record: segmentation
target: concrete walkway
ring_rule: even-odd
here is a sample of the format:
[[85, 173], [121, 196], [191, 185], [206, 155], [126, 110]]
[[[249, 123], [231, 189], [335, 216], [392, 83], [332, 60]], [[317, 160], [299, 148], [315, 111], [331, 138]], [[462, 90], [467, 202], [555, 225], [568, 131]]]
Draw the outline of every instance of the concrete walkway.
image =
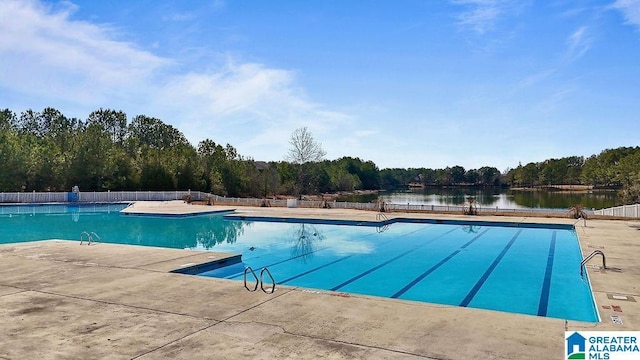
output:
[[[504, 359], [563, 358], [565, 330], [640, 330], [640, 303], [633, 301], [640, 297], [640, 234], [638, 222], [597, 220], [576, 227], [584, 253], [601, 248], [607, 255], [607, 265], [614, 270], [588, 269], [602, 321], [594, 324], [465, 308], [285, 287], [281, 287], [272, 295], [247, 292], [240, 282], [171, 273], [171, 269], [224, 258], [226, 254], [112, 244], [78, 245], [77, 241], [56, 240], [0, 245], [0, 359], [40, 358], [45, 359], [281, 359], [374, 359]], [[251, 216], [282, 216], [375, 220], [375, 213], [364, 211], [325, 209], [239, 208], [237, 212]], [[464, 219], [506, 221], [504, 217], [459, 217]], [[565, 220], [528, 218], [521, 221], [558, 223]], [[621, 316], [624, 325], [614, 325], [609, 315]], [[404, 217], [425, 215], [400, 214]], [[437, 216], [450, 219], [458, 216]]]

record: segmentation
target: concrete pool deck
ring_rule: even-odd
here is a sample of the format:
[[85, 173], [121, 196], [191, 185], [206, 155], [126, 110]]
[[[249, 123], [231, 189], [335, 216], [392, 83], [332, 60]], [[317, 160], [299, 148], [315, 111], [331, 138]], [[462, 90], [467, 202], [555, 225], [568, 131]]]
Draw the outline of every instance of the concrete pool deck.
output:
[[[564, 330], [640, 330], [640, 303], [629, 299], [640, 300], [640, 221], [588, 220], [586, 228], [581, 221], [576, 227], [584, 255], [598, 248], [606, 253], [609, 270], [602, 270], [592, 266], [601, 264], [600, 258], [593, 259], [588, 268], [597, 305], [602, 321], [597, 324], [415, 302], [279, 286], [274, 294], [246, 291], [241, 282], [170, 273], [173, 269], [223, 258], [226, 254], [184, 250], [109, 244], [79, 245], [79, 241], [54, 240], [0, 245], [0, 359], [40, 358], [177, 359], [271, 359], [275, 358], [308, 359], [322, 358], [341, 359], [460, 359], [464, 358], [507, 359], [564, 358]], [[333, 209], [298, 209], [237, 207], [237, 214], [248, 216], [288, 217], [368, 221], [376, 221], [376, 212]], [[403, 213], [387, 213], [389, 217], [574, 224], [574, 220], [566, 219], [497, 217]], [[620, 316], [623, 325], [614, 325], [610, 315]], [[201, 206], [171, 203], [171, 207], [197, 207]], [[202, 206], [202, 211], [211, 211], [212, 207]]]

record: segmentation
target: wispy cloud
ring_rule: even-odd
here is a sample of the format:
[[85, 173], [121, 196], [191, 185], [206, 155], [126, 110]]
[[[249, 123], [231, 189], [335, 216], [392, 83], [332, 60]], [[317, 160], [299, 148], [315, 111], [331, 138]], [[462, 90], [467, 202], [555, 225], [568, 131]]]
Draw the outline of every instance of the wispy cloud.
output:
[[588, 29], [586, 26], [582, 26], [577, 29], [568, 37], [567, 42], [567, 46], [568, 46], [566, 54], [568, 60], [573, 61], [578, 59], [588, 52], [591, 47], [592, 43], [592, 39], [589, 35]]
[[[307, 126], [314, 132], [327, 133], [349, 120], [350, 116], [326, 108], [307, 99], [303, 91], [296, 86], [295, 73], [286, 70], [270, 68], [254, 63], [237, 63], [230, 59], [225, 64], [214, 71], [184, 74], [171, 77], [169, 81], [156, 95], [153, 101], [153, 107], [171, 115], [184, 120], [184, 129], [187, 135], [196, 138], [203, 133], [218, 133], [225, 130], [228, 135], [236, 137], [238, 141], [253, 146], [280, 143], [288, 137], [291, 130], [300, 126]], [[243, 124], [241, 134], [233, 129]]]
[[[297, 127], [306, 125], [320, 133], [328, 133], [351, 119], [348, 115], [327, 108], [308, 99], [302, 89], [297, 85], [295, 72], [266, 66], [258, 63], [240, 62], [229, 56], [217, 56], [211, 59], [209, 69], [185, 72], [181, 70], [181, 59], [164, 57], [139, 48], [109, 26], [73, 20], [74, 6], [52, 7], [36, 1], [0, 0], [0, 91], [21, 97], [26, 106], [36, 109], [46, 106], [68, 105], [68, 109], [59, 108], [64, 114], [83, 117], [89, 115], [73, 113], [79, 109], [91, 111], [101, 107], [111, 107], [123, 110], [131, 116], [142, 114], [158, 117], [184, 131], [194, 143], [207, 137], [234, 144], [246, 144], [246, 149], [238, 149], [256, 154], [277, 151], [285, 154], [289, 133]], [[223, 1], [214, 1], [213, 6], [225, 6]], [[242, 131], [236, 130], [239, 123]]]
[[357, 137], [366, 137], [378, 134], [378, 131], [374, 130], [358, 130], [354, 132], [354, 135]]
[[545, 114], [552, 113], [572, 96], [575, 92], [575, 88], [570, 84], [565, 84], [564, 86], [556, 89], [551, 93], [541, 100], [533, 109], [538, 112]]
[[640, 30], [640, 0], [616, 0], [612, 6], [614, 8], [618, 10], [622, 13], [625, 18], [626, 23], [632, 25], [636, 27]]
[[496, 22], [507, 16], [511, 16], [518, 13], [530, 1], [522, 0], [450, 0], [453, 4], [462, 6], [466, 9], [458, 16], [458, 23], [464, 28], [469, 29], [480, 35], [484, 34], [494, 29]]
[[162, 19], [165, 21], [170, 21], [181, 22], [194, 20], [196, 18], [196, 14], [192, 13], [174, 13], [170, 14], [164, 15]]
[[212, 2], [212, 6], [217, 9], [220, 9], [225, 7], [226, 6], [226, 2], [223, 0], [213, 0]]
[[2, 0], [0, 4], [0, 56], [3, 60], [3, 70], [0, 74], [0, 86], [7, 87], [28, 94], [53, 98], [72, 97], [82, 101], [95, 101], [102, 95], [121, 91], [142, 82], [147, 82], [156, 71], [170, 65], [172, 61], [138, 49], [130, 43], [116, 40], [115, 32], [107, 26], [100, 26], [84, 22], [68, 20], [75, 7], [66, 7], [55, 12], [51, 8], [32, 1]]
[[524, 78], [517, 84], [516, 89], [524, 89], [533, 87], [546, 80], [553, 76], [557, 71], [557, 69], [549, 68], [527, 76]]

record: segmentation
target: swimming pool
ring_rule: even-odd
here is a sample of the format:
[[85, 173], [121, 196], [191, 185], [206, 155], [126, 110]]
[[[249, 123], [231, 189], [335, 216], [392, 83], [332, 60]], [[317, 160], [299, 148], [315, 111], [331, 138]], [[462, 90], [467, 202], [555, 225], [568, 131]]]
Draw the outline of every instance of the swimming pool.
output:
[[581, 278], [579, 268], [581, 254], [575, 231], [561, 227], [539, 227], [493, 226], [489, 223], [396, 223], [384, 228], [341, 221], [343, 225], [302, 222], [232, 220], [215, 215], [180, 218], [126, 216], [119, 213], [120, 208], [61, 208], [38, 212], [37, 208], [19, 213], [0, 212], [0, 243], [58, 238], [78, 241], [81, 231], [96, 231], [105, 242], [242, 253], [242, 262], [205, 272], [198, 275], [241, 280], [246, 265], [258, 270], [267, 266], [278, 284], [484, 309], [591, 322], [597, 322], [598, 318], [588, 280]]

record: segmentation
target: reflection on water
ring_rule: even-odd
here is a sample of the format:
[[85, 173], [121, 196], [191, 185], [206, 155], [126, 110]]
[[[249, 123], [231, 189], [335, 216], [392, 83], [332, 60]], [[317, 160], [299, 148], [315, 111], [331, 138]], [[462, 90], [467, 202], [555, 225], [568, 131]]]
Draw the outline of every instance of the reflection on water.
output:
[[59, 213], [11, 214], [0, 218], [0, 243], [6, 243], [52, 239], [79, 240], [82, 232], [96, 232], [104, 242], [176, 248], [193, 248], [210, 249], [218, 244], [225, 243], [230, 244], [235, 243], [251, 223], [236, 221], [225, 221], [222, 216], [201, 216], [185, 218], [177, 218], [134, 216], [127, 216], [117, 213], [93, 213], [71, 211]]
[[337, 199], [339, 201], [370, 202], [379, 199], [389, 203], [419, 205], [463, 205], [468, 197], [473, 197], [481, 207], [516, 208], [537, 208], [566, 209], [577, 204], [589, 209], [598, 209], [615, 206], [617, 195], [615, 191], [569, 192], [539, 191], [521, 191], [497, 188], [428, 188], [415, 190], [388, 192], [377, 195], [360, 196], [356, 195]]
[[476, 225], [462, 225], [462, 230], [467, 233], [478, 233], [481, 228], [480, 226]]
[[223, 243], [235, 243], [239, 237], [243, 234], [246, 226], [252, 225], [249, 223], [237, 221], [226, 221], [220, 216], [206, 218], [209, 220], [201, 224], [196, 230], [195, 238], [198, 245], [206, 249], [212, 249], [216, 244]]
[[317, 249], [318, 242], [322, 241], [324, 239], [324, 235], [318, 230], [316, 226], [309, 224], [302, 223], [293, 225], [290, 231], [290, 238], [292, 242], [291, 255], [294, 258], [299, 258], [304, 263], [311, 258], [313, 254]]

